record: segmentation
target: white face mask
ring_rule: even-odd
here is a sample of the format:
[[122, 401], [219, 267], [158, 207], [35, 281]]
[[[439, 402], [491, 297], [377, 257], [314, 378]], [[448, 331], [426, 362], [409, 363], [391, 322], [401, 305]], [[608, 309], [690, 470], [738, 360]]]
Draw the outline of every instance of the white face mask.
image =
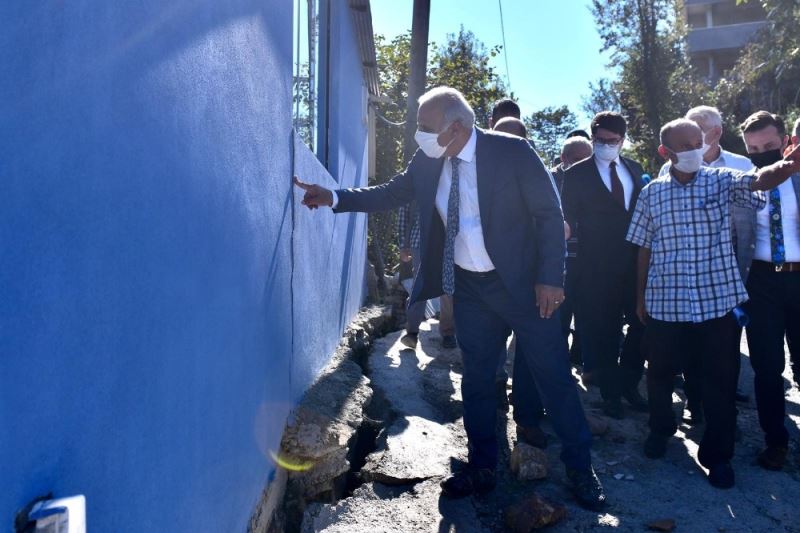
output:
[[[447, 146], [441, 146], [438, 142], [438, 136], [442, 133], [425, 132], [417, 130], [414, 137], [419, 147], [428, 157], [436, 159], [441, 158], [445, 153], [447, 149], [454, 139], [449, 142]], [[442, 131], [446, 131], [447, 125]]]
[[594, 153], [598, 159], [608, 162], [616, 160], [619, 155], [621, 148], [621, 143], [614, 145], [609, 145], [597, 142], [594, 142]]
[[679, 171], [686, 173], [694, 173], [698, 171], [702, 165], [703, 161], [703, 156], [705, 152], [705, 148], [701, 148], [699, 149], [691, 150], [680, 152], [674, 152], [678, 159], [678, 161], [673, 163], [674, 167]]

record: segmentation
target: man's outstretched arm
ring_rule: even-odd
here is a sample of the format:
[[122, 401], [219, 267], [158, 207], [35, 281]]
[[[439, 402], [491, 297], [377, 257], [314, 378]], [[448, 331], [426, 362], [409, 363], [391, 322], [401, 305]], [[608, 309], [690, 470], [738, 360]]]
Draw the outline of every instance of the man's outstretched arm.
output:
[[751, 189], [755, 191], [765, 191], [773, 189], [782, 183], [794, 174], [800, 172], [800, 146], [792, 150], [784, 159], [757, 171], [757, 179], [751, 182]]
[[343, 189], [335, 191], [317, 185], [304, 183], [294, 176], [294, 184], [304, 190], [304, 197], [301, 203], [310, 209], [315, 209], [319, 207], [330, 207], [337, 212], [370, 212], [383, 211], [399, 207], [408, 203], [414, 199], [414, 191], [413, 180], [408, 170], [394, 177], [387, 183], [375, 186], [355, 189]]

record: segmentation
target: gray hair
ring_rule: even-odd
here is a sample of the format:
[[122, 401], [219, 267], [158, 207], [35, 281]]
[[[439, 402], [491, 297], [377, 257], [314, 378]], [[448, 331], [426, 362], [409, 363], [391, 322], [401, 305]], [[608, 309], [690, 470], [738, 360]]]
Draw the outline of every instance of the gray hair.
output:
[[795, 122], [793, 128], [793, 135], [799, 137], [800, 137], [800, 116]]
[[562, 157], [567, 156], [571, 160], [573, 159], [572, 154], [576, 152], [581, 147], [586, 148], [590, 154], [593, 152], [593, 147], [591, 141], [579, 136], [574, 136], [566, 139], [563, 144], [561, 151]]
[[669, 141], [670, 136], [674, 130], [684, 127], [688, 127], [696, 129], [700, 129], [696, 122], [693, 121], [686, 118], [680, 118], [669, 122], [662, 127], [660, 131], [660, 143], [663, 145], [671, 148]]
[[462, 93], [452, 87], [441, 86], [430, 90], [421, 96], [418, 101], [420, 106], [429, 103], [437, 106], [443, 113], [446, 126], [455, 122], [459, 122], [465, 127], [473, 127], [475, 120], [475, 113], [464, 97]]
[[714, 107], [705, 105], [701, 105], [691, 109], [686, 113], [685, 118], [699, 123], [704, 127], [722, 127], [723, 124], [721, 115], [718, 109]]

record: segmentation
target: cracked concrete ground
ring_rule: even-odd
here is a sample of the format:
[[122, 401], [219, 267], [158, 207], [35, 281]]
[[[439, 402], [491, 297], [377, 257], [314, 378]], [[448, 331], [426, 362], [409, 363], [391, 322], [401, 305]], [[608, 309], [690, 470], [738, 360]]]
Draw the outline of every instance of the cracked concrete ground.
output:
[[[628, 417], [621, 421], [608, 419], [610, 430], [594, 440], [592, 459], [609, 497], [608, 511], [600, 515], [575, 506], [564, 484], [564, 470], [558, 458], [560, 445], [545, 421], [544, 429], [552, 436], [547, 452], [551, 472], [546, 480], [518, 482], [509, 471], [508, 460], [516, 436], [511, 414], [500, 416], [497, 431], [502, 445], [497, 490], [485, 496], [453, 501], [440, 498], [439, 483], [453, 465], [466, 459], [466, 440], [461, 416], [460, 351], [440, 349], [436, 321], [424, 323], [417, 351], [408, 350], [398, 342], [402, 332], [396, 332], [376, 341], [368, 365], [373, 387], [382, 391], [395, 417], [379, 439], [377, 450], [369, 456], [360, 476], [366, 481], [349, 497], [333, 505], [314, 504], [307, 510], [303, 524], [303, 532], [483, 532], [504, 531], [503, 510], [535, 491], [568, 507], [568, 518], [548, 530], [556, 532], [615, 528], [621, 531], [644, 531], [649, 522], [662, 519], [674, 519], [678, 531], [800, 531], [800, 391], [793, 384], [788, 366], [785, 372], [791, 441], [789, 463], [783, 472], [765, 472], [754, 463], [763, 440], [752, 395], [752, 371], [747, 356], [743, 355], [740, 385], [752, 398], [747, 404], [738, 404], [742, 439], [737, 444], [734, 465], [737, 477], [736, 487], [725, 491], [711, 488], [696, 461], [697, 445], [703, 430], [682, 425], [663, 460], [647, 460], [640, 451], [647, 431], [647, 415], [628, 411]], [[600, 394], [595, 387], [580, 391], [586, 411], [602, 416], [597, 406]], [[674, 395], [676, 411], [682, 406], [682, 395]], [[744, 341], [741, 349], [745, 355], [748, 349]]]

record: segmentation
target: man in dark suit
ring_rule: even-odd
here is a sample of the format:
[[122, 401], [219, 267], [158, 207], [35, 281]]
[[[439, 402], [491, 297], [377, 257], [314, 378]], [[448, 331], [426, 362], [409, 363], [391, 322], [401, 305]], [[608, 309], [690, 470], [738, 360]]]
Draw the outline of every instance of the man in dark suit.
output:
[[[572, 333], [572, 343], [570, 347], [570, 360], [575, 364], [582, 364], [582, 379], [585, 385], [589, 385], [593, 368], [593, 362], [590, 348], [585, 350], [586, 357], [581, 348], [578, 331], [578, 319], [576, 313], [577, 250], [578, 245], [577, 232], [570, 230], [567, 242], [567, 250], [565, 288], [565, 304], [560, 308], [562, 332], [566, 340]], [[571, 133], [562, 145], [559, 163], [551, 169], [559, 194], [563, 196], [563, 190], [565, 174], [568, 169], [579, 162], [592, 156], [593, 150], [591, 142], [580, 134]], [[575, 320], [575, 330], [572, 329], [573, 316]]]
[[[564, 238], [563, 219], [554, 185], [544, 166], [525, 140], [474, 128], [474, 113], [460, 92], [444, 86], [427, 92], [419, 101], [417, 141], [420, 146], [406, 170], [382, 186], [334, 191], [295, 181], [306, 192], [302, 203], [310, 208], [330, 206], [337, 212], [359, 211], [368, 212], [391, 209], [415, 200], [419, 209], [421, 263], [411, 295], [413, 301], [434, 298], [444, 293], [453, 295], [455, 320], [464, 365], [462, 387], [465, 427], [469, 443], [469, 467], [442, 482], [443, 496], [458, 497], [490, 491], [494, 488], [498, 448], [495, 431], [496, 417], [494, 382], [497, 358], [510, 327], [516, 334], [532, 376], [563, 447], [561, 453], [575, 497], [581, 505], [598, 510], [605, 502], [604, 492], [591, 466], [591, 437], [570, 370], [564, 341], [560, 331], [557, 308], [563, 301]], [[515, 400], [520, 401], [533, 391], [514, 388]]]
[[[562, 203], [568, 224], [575, 231], [578, 242], [577, 269], [578, 313], [581, 317], [582, 339], [593, 351], [596, 376], [604, 402], [604, 413], [615, 418], [623, 418], [624, 411], [621, 398], [625, 398], [635, 410], [647, 411], [647, 403], [637, 390], [642, 375], [644, 359], [640, 347], [644, 328], [636, 317], [636, 248], [625, 239], [637, 198], [643, 186], [643, 169], [637, 162], [619, 156], [626, 132], [626, 122], [619, 113], [601, 112], [594, 117], [591, 124], [594, 152], [593, 156], [571, 167], [565, 174]], [[623, 325], [627, 321], [628, 329], [620, 352]]]

